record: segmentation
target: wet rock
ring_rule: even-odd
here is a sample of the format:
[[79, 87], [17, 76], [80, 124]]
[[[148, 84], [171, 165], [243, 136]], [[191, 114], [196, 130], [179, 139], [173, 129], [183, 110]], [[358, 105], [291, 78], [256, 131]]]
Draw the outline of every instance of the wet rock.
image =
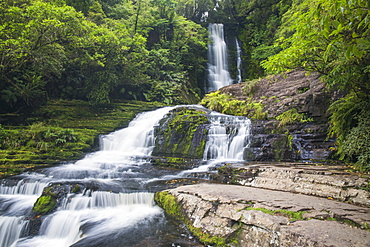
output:
[[40, 215], [45, 215], [50, 213], [54, 211], [66, 196], [67, 195], [69, 191], [69, 185], [54, 184], [45, 188], [42, 194], [37, 200], [34, 205], [33, 209], [32, 209], [35, 214]]
[[220, 91], [226, 94], [232, 95], [240, 100], [246, 100], [247, 97], [251, 97], [252, 99], [265, 105], [264, 110], [268, 111], [268, 117], [273, 118], [282, 113], [292, 108], [296, 108], [299, 113], [304, 113], [313, 118], [319, 122], [323, 122], [327, 121], [328, 114], [327, 111], [330, 101], [335, 95], [326, 91], [324, 83], [320, 81], [318, 73], [310, 73], [300, 70], [296, 70], [285, 74], [281, 74], [270, 77], [267, 77], [259, 80], [255, 87], [253, 95], [245, 95], [243, 92], [243, 87], [250, 82], [246, 82], [235, 84], [221, 88]]
[[[200, 228], [203, 233], [215, 237], [222, 238], [227, 246], [364, 246], [368, 246], [370, 242], [370, 232], [362, 229], [370, 223], [370, 209], [349, 204], [316, 197], [291, 193], [287, 192], [240, 186], [216, 184], [199, 184], [179, 187], [166, 192], [174, 197], [178, 205], [180, 213], [188, 220], [190, 228]], [[321, 220], [329, 217], [337, 221], [329, 221]], [[345, 224], [338, 221], [353, 223], [351, 225]]]
[[274, 161], [323, 160], [331, 158], [335, 144], [335, 139], [331, 138], [327, 139], [328, 126], [325, 124], [319, 124], [305, 123], [288, 125], [283, 128], [279, 128], [277, 121], [254, 121], [252, 126], [250, 142], [249, 146], [244, 150], [244, 159], [250, 161]]

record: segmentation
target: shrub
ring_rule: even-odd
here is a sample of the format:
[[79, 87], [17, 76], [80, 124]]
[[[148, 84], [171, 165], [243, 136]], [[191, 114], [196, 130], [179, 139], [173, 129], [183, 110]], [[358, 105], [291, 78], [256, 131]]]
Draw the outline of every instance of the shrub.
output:
[[222, 94], [220, 91], [216, 91], [205, 96], [200, 103], [202, 105], [212, 110], [220, 112], [226, 114], [240, 116], [246, 116], [250, 118], [257, 119], [267, 119], [267, 113], [264, 109], [264, 105], [260, 101], [258, 102], [253, 100], [249, 98], [245, 101], [235, 99], [231, 96], [226, 94]]
[[296, 108], [292, 108], [292, 109], [286, 111], [276, 117], [276, 120], [280, 121], [279, 126], [280, 127], [289, 124], [297, 123], [301, 123], [313, 121], [313, 119], [312, 118], [308, 118], [302, 113], [298, 113], [297, 109]]
[[366, 97], [358, 97], [362, 95], [352, 93], [348, 95], [332, 104], [329, 109], [332, 114], [330, 118], [330, 129], [329, 136], [333, 136], [337, 137], [337, 143], [338, 147], [337, 154], [339, 155], [339, 159], [349, 162], [355, 162], [356, 168], [362, 171], [370, 171], [370, 117], [368, 114], [368, 109], [369, 103]]

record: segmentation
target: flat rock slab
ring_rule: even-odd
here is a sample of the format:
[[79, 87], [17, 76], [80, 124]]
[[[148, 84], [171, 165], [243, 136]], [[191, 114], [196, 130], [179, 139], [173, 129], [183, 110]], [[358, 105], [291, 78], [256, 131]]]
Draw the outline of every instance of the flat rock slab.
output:
[[368, 185], [370, 181], [368, 177], [362, 177], [345, 171], [346, 167], [331, 165], [321, 165], [289, 163], [264, 163], [257, 164], [253, 163], [251, 164], [232, 164], [222, 167], [218, 172], [218, 181], [225, 183], [230, 183], [260, 188], [283, 191], [298, 193], [328, 198], [329, 197], [341, 201], [348, 201], [353, 203], [370, 207], [370, 192], [365, 189]]
[[[243, 223], [243, 227], [239, 229], [239, 241], [242, 246], [364, 246], [370, 247], [370, 232], [338, 221], [330, 221], [325, 219], [332, 218], [342, 221], [351, 222], [356, 225], [365, 227], [370, 225], [370, 208], [358, 206], [322, 198], [294, 193], [234, 185], [216, 184], [198, 184], [185, 186], [169, 190], [169, 193], [176, 197], [180, 203], [187, 218], [191, 220], [194, 226], [202, 229], [212, 235], [226, 237], [235, 233], [235, 222]], [[302, 211], [307, 212], [302, 216], [306, 219], [293, 222], [280, 215], [270, 215], [256, 210], [244, 210], [251, 207], [273, 210]]]

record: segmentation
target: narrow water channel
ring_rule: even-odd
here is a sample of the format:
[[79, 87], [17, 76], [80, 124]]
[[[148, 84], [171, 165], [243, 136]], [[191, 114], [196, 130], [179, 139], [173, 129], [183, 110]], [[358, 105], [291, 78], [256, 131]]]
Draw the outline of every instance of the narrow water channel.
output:
[[[89, 154], [84, 158], [75, 162], [26, 173], [2, 180], [0, 184], [0, 247], [17, 246], [37, 247], [94, 246], [203, 246], [191, 236], [183, 225], [166, 216], [161, 208], [156, 205], [153, 199], [156, 191], [165, 189], [170, 185], [169, 180], [190, 177], [204, 181], [205, 176], [197, 176], [224, 162], [243, 160], [243, 150], [249, 143], [250, 122], [248, 118], [229, 116], [217, 113], [210, 113], [210, 123], [203, 161], [191, 170], [181, 171], [153, 166], [150, 162], [150, 156], [155, 144], [154, 129], [165, 115], [176, 107], [165, 107], [153, 111], [141, 113], [125, 128], [101, 137], [100, 151]], [[59, 199], [57, 210], [51, 214], [35, 219], [31, 209], [45, 187], [56, 184], [65, 192], [65, 196]]]

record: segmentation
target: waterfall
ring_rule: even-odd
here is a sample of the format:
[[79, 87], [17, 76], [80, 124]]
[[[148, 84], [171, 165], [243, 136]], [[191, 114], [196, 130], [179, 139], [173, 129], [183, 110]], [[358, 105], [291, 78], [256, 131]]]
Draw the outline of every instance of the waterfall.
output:
[[[20, 247], [47, 246], [141, 246], [140, 242], [147, 238], [167, 241], [162, 246], [170, 246], [175, 243], [163, 236], [167, 231], [177, 235], [179, 239], [184, 239], [187, 233], [166, 219], [163, 210], [154, 204], [154, 191], [167, 188], [168, 182], [158, 183], [159, 180], [165, 180], [187, 176], [191, 173], [207, 172], [209, 168], [226, 160], [235, 161], [242, 161], [244, 149], [249, 145], [250, 123], [249, 119], [208, 111], [210, 124], [204, 152], [204, 161], [196, 168], [179, 173], [172, 169], [159, 168], [151, 164], [148, 158], [151, 154], [155, 144], [154, 130], [169, 111], [178, 107], [200, 108], [200, 106], [176, 106], [160, 108], [156, 110], [139, 114], [127, 127], [104, 136], [100, 138], [101, 147], [99, 151], [89, 154], [84, 158], [75, 162], [26, 173], [8, 180], [4, 179], [0, 184], [0, 246], [5, 247], [15, 246]], [[35, 223], [36, 219], [31, 211], [35, 202], [49, 183], [58, 191], [63, 191], [57, 202], [57, 207], [49, 214], [42, 217], [40, 221]], [[81, 189], [81, 193], [71, 193], [68, 189], [76, 188], [77, 184]], [[34, 235], [35, 225], [39, 225], [38, 234]], [[189, 237], [189, 246], [195, 240]]]
[[24, 180], [20, 180], [17, 184], [16, 186], [9, 186], [2, 184], [0, 186], [0, 194], [15, 194], [34, 195], [41, 195], [44, 188], [48, 183], [42, 183], [38, 181], [32, 182], [25, 182]]
[[24, 217], [0, 217], [0, 246], [10, 246], [14, 241], [18, 239], [22, 229], [25, 223], [22, 221]]
[[128, 127], [112, 133], [101, 138], [101, 149], [105, 151], [119, 151], [125, 153], [129, 155], [150, 155], [154, 147], [154, 127], [163, 117], [166, 114], [175, 107], [165, 107], [153, 111], [140, 114], [133, 120], [130, 123]]
[[203, 157], [204, 160], [243, 160], [243, 156], [244, 150], [249, 144], [250, 130], [251, 126], [251, 122], [248, 118], [242, 117], [231, 116], [217, 113], [212, 113], [214, 114], [210, 117], [211, 123], [209, 131], [206, 145]]
[[237, 56], [237, 83], [241, 83], [242, 81], [242, 76], [241, 69], [242, 63], [241, 54], [241, 50], [237, 37], [235, 37], [236, 48]]
[[226, 43], [224, 39], [224, 33], [223, 24], [209, 24], [209, 29], [208, 27], [209, 33], [210, 42], [208, 45], [208, 86], [206, 89], [207, 92], [220, 89], [222, 87], [232, 84], [232, 80], [229, 73], [228, 68], [227, 47]]

